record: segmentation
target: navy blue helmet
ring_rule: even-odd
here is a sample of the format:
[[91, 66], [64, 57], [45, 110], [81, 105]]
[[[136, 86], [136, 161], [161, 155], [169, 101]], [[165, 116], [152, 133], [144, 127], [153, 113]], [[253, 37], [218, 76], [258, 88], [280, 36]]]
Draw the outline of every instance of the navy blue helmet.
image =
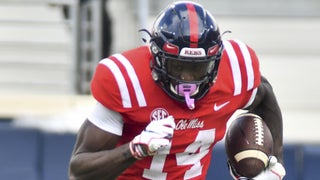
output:
[[190, 109], [194, 109], [194, 101], [203, 97], [208, 91], [212, 85], [217, 74], [220, 59], [223, 48], [219, 29], [212, 15], [200, 5], [193, 2], [181, 1], [170, 5], [159, 14], [154, 24], [151, 32], [150, 47], [153, 57], [151, 65], [153, 79], [157, 82], [168, 95], [175, 99], [186, 103]]

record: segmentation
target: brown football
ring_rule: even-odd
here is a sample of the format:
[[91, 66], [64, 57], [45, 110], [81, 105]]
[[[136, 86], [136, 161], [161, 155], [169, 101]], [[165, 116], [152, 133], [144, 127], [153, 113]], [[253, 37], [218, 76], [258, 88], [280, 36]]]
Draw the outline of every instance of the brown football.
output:
[[268, 163], [269, 157], [273, 152], [273, 139], [270, 130], [262, 118], [257, 115], [250, 113], [245, 113], [240, 115], [232, 122], [227, 131], [225, 139], [225, 146], [227, 155], [229, 159], [231, 165], [238, 174], [245, 177], [252, 178], [257, 175], [267, 167]]

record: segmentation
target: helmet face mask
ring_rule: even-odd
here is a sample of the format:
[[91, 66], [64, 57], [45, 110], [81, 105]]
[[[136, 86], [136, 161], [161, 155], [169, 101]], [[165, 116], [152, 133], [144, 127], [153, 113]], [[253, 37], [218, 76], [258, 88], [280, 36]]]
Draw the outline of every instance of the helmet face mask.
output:
[[181, 58], [177, 58], [173, 59], [170, 58], [165, 60], [165, 66], [167, 70], [167, 73], [170, 78], [179, 80], [180, 81], [191, 82], [204, 80], [212, 70], [214, 67], [214, 61], [212, 60], [202, 60], [204, 61], [196, 60], [186, 60]]
[[151, 35], [150, 48], [153, 58], [151, 65], [153, 78], [169, 96], [179, 101], [186, 102], [190, 110], [194, 108], [194, 101], [203, 97], [209, 90], [217, 73], [223, 47], [221, 42], [219, 29], [211, 15], [198, 4], [190, 2], [178, 2], [168, 7], [160, 14], [155, 22]]

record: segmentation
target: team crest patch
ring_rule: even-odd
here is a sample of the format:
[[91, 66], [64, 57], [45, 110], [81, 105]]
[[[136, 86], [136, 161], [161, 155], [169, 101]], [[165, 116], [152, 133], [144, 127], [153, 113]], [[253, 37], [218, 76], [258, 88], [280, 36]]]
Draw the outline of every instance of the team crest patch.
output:
[[159, 120], [163, 119], [169, 116], [169, 114], [167, 110], [163, 108], [157, 108], [153, 110], [150, 115], [150, 121]]

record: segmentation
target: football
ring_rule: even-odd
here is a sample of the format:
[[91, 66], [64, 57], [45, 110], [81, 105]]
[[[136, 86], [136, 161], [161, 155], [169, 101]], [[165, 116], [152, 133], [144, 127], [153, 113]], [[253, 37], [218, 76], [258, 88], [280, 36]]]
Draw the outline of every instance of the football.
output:
[[230, 164], [236, 172], [240, 175], [248, 178], [252, 178], [256, 176], [266, 168], [268, 164], [269, 156], [271, 156], [273, 152], [273, 139], [270, 130], [265, 122], [257, 115], [250, 113], [245, 113], [236, 117], [229, 127], [226, 134], [225, 141], [225, 147], [227, 156]]

